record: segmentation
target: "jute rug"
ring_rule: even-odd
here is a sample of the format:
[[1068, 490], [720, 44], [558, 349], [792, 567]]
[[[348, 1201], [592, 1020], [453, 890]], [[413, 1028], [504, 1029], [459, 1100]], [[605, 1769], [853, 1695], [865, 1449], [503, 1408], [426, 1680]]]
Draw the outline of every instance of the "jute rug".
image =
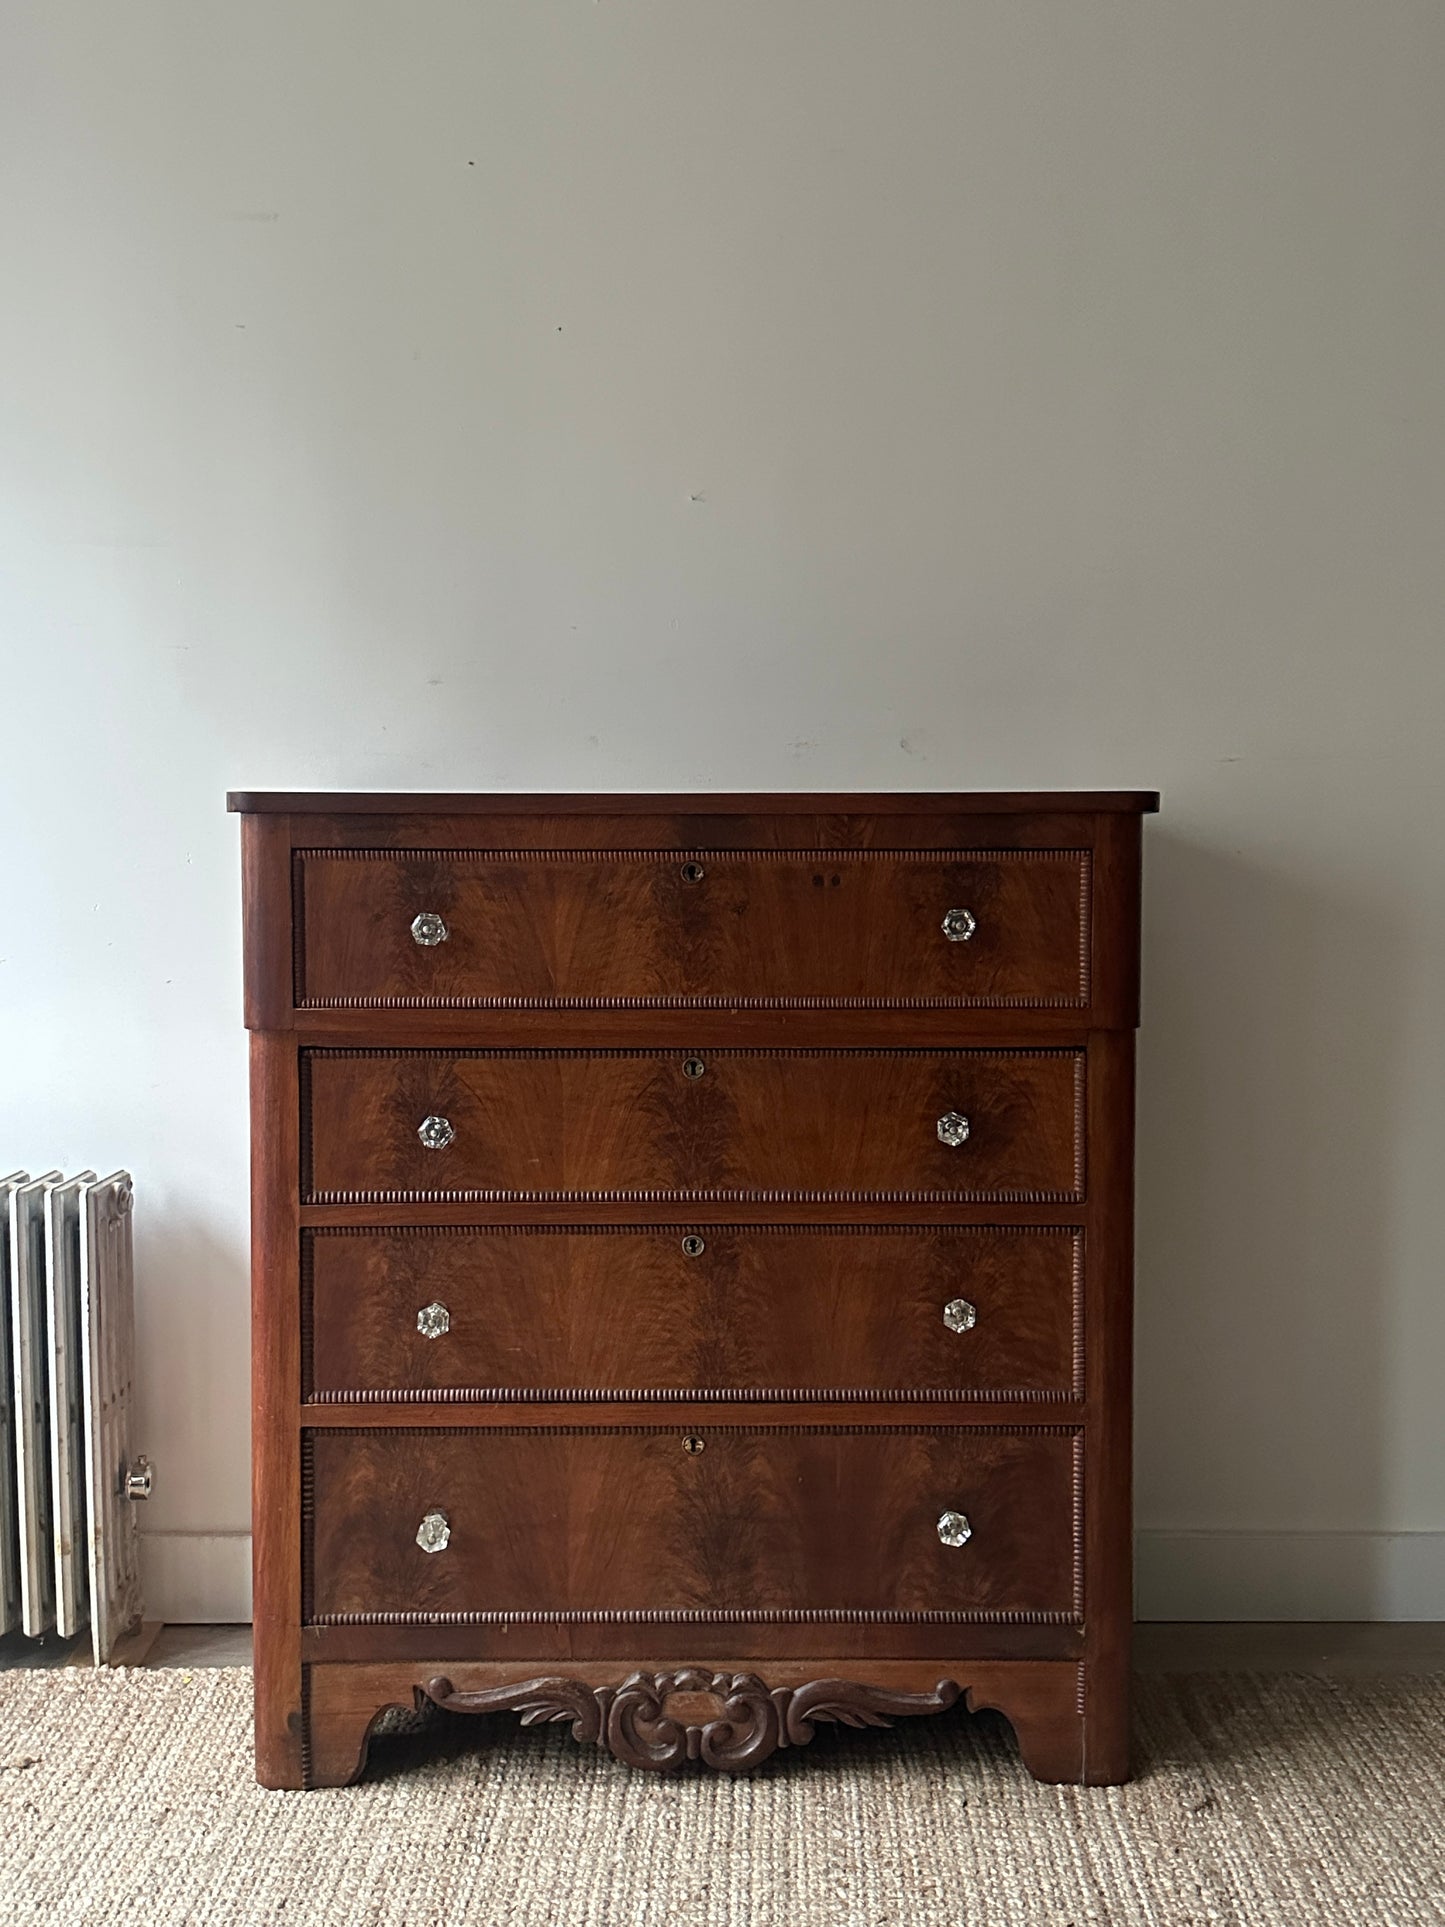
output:
[[156, 1670], [113, 1673], [16, 1672], [0, 1678], [0, 1921], [93, 1927], [449, 1927], [460, 1921], [523, 1927], [650, 1927], [673, 1920], [705, 1927], [1087, 1927], [1309, 1927], [1408, 1927], [1445, 1922], [1445, 1678], [1337, 1683], [1310, 1678], [1203, 1675], [1140, 1682], [1137, 1725], [1142, 1777], [1123, 1790], [1043, 1789], [1028, 1781], [997, 1718], [947, 1714], [880, 1733], [831, 1732], [742, 1780], [690, 1773], [671, 1780], [627, 1770], [554, 1730], [521, 1734], [513, 1721], [440, 1716], [427, 1730], [378, 1739], [368, 1781], [350, 1790], [265, 1794], [250, 1780], [248, 1672]]

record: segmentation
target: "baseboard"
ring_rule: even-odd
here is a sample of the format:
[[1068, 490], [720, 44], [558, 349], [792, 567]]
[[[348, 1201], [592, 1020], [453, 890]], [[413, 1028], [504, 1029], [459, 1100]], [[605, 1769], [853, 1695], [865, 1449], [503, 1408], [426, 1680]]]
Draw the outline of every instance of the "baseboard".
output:
[[[1198, 1621], [1445, 1621], [1445, 1533], [1171, 1531], [1154, 1529], [1138, 1533], [1136, 1557], [1136, 1612], [1140, 1619]], [[251, 1542], [249, 1534], [168, 1532], [141, 1537], [145, 1616], [182, 1624], [245, 1623], [251, 1618]]]
[[1445, 1532], [1406, 1533], [1140, 1530], [1136, 1540], [1136, 1614], [1143, 1620], [1226, 1621], [1445, 1621]]
[[145, 1617], [175, 1624], [231, 1624], [251, 1621], [251, 1536], [249, 1532], [213, 1533], [173, 1531], [142, 1534], [140, 1542], [142, 1589]]

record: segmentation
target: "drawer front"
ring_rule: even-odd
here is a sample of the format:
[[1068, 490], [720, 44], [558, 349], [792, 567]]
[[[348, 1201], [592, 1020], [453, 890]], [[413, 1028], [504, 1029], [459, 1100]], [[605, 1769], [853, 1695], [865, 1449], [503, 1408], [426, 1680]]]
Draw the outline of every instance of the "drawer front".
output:
[[867, 1197], [902, 1200], [1077, 1201], [1083, 1197], [1084, 1053], [1072, 1050], [814, 1051], [315, 1051], [302, 1054], [306, 1192], [312, 1202], [427, 1199], [822, 1200]]
[[296, 1000], [303, 1007], [727, 1006], [912, 1004], [975, 1007], [1083, 1008], [1089, 1001], [1089, 851], [486, 852], [298, 851], [295, 870]]
[[[315, 1431], [306, 1436], [309, 1497], [307, 1617], [322, 1624], [361, 1614], [383, 1622], [481, 1615], [678, 1618], [898, 1615], [1069, 1619], [1079, 1616], [1079, 1436], [1060, 1427], [1025, 1431], [676, 1427], [523, 1431]], [[949, 1514], [967, 1521], [966, 1543], [945, 1543], [939, 1524]]]
[[519, 1397], [530, 1394], [859, 1396], [1028, 1397], [1080, 1395], [1078, 1319], [1083, 1235], [1069, 1229], [681, 1226], [663, 1228], [322, 1230], [304, 1234], [310, 1395]]

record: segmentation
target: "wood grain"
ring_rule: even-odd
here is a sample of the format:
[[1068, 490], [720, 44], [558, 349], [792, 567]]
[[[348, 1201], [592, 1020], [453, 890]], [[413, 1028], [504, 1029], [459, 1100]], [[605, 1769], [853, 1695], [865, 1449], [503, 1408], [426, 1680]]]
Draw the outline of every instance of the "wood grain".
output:
[[951, 792], [860, 792], [824, 795], [812, 792], [685, 794], [643, 793], [633, 795], [572, 793], [338, 792], [229, 791], [226, 805], [231, 812], [336, 815], [578, 815], [677, 814], [704, 818], [764, 815], [783, 817], [821, 813], [846, 817], [929, 814], [1026, 816], [1058, 812], [1098, 814], [1154, 812], [1160, 805], [1156, 791]]
[[[1082, 1235], [1070, 1229], [770, 1226], [382, 1229], [303, 1233], [308, 1396], [465, 1397], [479, 1401], [576, 1392], [615, 1398], [643, 1395], [906, 1397], [923, 1390], [958, 1398], [1082, 1396]], [[440, 1305], [448, 1327], [436, 1337], [419, 1330], [419, 1314]], [[949, 1329], [945, 1309], [969, 1305], [972, 1328]]]
[[[705, 1624], [730, 1616], [894, 1613], [1077, 1617], [1074, 1435], [1068, 1431], [694, 1428], [531, 1428], [512, 1431], [316, 1432], [306, 1435], [314, 1495], [307, 1618], [319, 1622], [355, 1614], [430, 1617], [460, 1614], [690, 1616]], [[451, 1540], [443, 1552], [427, 1553], [415, 1541], [421, 1518], [435, 1509], [446, 1516]], [[949, 1508], [967, 1514], [974, 1537], [959, 1548], [941, 1544], [936, 1521]]]
[[[576, 1705], [606, 1743], [620, 1703], [619, 1756], [752, 1764], [800, 1702], [864, 1711], [911, 1698], [999, 1707], [1037, 1778], [1107, 1784], [1128, 1774], [1133, 1027], [1137, 1021], [1140, 822], [1151, 792], [742, 797], [386, 796], [242, 793], [246, 1020], [252, 1031], [257, 1776], [268, 1786], [337, 1785], [357, 1772], [377, 1709], [445, 1681], [447, 1701]], [[452, 1532], [442, 1554], [415, 1544], [421, 1513], [443, 1506]], [[420, 908], [446, 916], [447, 941], [427, 951], [408, 934]], [[944, 1548], [935, 1525], [945, 1507], [969, 1514], [969, 1544]], [[980, 918], [974, 938], [951, 945], [936, 925], [955, 906]], [[457, 1131], [444, 1152], [424, 1151], [415, 1130], [433, 1112]], [[971, 1118], [968, 1143], [946, 1150], [935, 1123], [950, 1108]], [[953, 1334], [940, 1315], [952, 1295], [979, 1306], [975, 1329]], [[438, 1298], [451, 1329], [426, 1340], [415, 1314]], [[737, 1736], [715, 1730], [736, 1694]]]
[[754, 1673], [687, 1668], [667, 1673], [635, 1672], [616, 1685], [593, 1686], [572, 1678], [553, 1676], [483, 1689], [459, 1690], [447, 1676], [430, 1679], [422, 1690], [427, 1698], [447, 1711], [480, 1714], [515, 1710], [525, 1725], [567, 1722], [574, 1740], [599, 1746], [627, 1765], [669, 1773], [692, 1761], [728, 1774], [750, 1771], [782, 1747], [809, 1744], [819, 1724], [839, 1723], [856, 1727], [886, 1727], [897, 1719], [945, 1711], [957, 1701], [960, 1689], [953, 1681], [940, 1681], [927, 1693], [906, 1693], [838, 1678], [818, 1679], [797, 1687], [769, 1687]]
[[[848, 1659], [806, 1659], [771, 1663], [762, 1674], [744, 1660], [705, 1669], [620, 1672], [614, 1663], [578, 1664], [561, 1673], [531, 1675], [514, 1665], [448, 1665], [444, 1671], [414, 1662], [308, 1667], [312, 1730], [306, 1785], [348, 1785], [365, 1771], [371, 1733], [384, 1710], [429, 1700], [459, 1712], [519, 1711], [525, 1723], [564, 1721], [577, 1742], [601, 1746], [633, 1765], [669, 1772], [691, 1760], [727, 1771], [747, 1770], [780, 1745], [806, 1745], [821, 1722], [878, 1726], [897, 1718], [945, 1713], [959, 1705], [968, 1711], [997, 1710], [1012, 1723], [1023, 1762], [1036, 1779], [1053, 1784], [1084, 1780], [1077, 1664], [1020, 1660], [875, 1661], [862, 1681]], [[736, 1700], [731, 1710], [738, 1737], [719, 1730], [718, 1701]], [[624, 1717], [610, 1720], [620, 1698]], [[751, 1748], [753, 1757], [737, 1758], [738, 1748]]]
[[[1074, 1201], [1083, 1195], [1084, 1055], [1068, 1051], [722, 1051], [700, 1055], [684, 1051], [308, 1051], [302, 1059], [307, 1198], [314, 1203], [435, 1197], [561, 1199], [726, 1198], [807, 1202], [858, 1195], [898, 1198]], [[954, 1149], [939, 1141], [938, 1119], [951, 1111], [969, 1119], [968, 1142]], [[428, 1150], [418, 1137], [428, 1115], [447, 1119], [455, 1136], [444, 1149]]]
[[[783, 1004], [1084, 1008], [1089, 1001], [1089, 851], [972, 852], [464, 851], [330, 851], [298, 852], [294, 884], [298, 940], [297, 1004], [309, 1007], [716, 1006], [731, 1009]], [[448, 935], [430, 946], [413, 939], [412, 922], [424, 911], [440, 916]], [[954, 908], [967, 909], [977, 926], [965, 940], [949, 941], [942, 920]]]
[[764, 1621], [650, 1621], [643, 1627], [632, 1621], [504, 1619], [439, 1623], [351, 1622], [303, 1627], [301, 1654], [307, 1664], [349, 1664], [387, 1661], [426, 1662], [430, 1672], [462, 1663], [516, 1664], [519, 1677], [574, 1668], [583, 1659], [608, 1668], [612, 1678], [633, 1666], [735, 1665], [743, 1653], [754, 1671], [816, 1652], [823, 1640], [837, 1659], [847, 1658], [854, 1673], [875, 1676], [879, 1663], [907, 1660], [1082, 1660], [1085, 1637], [1080, 1623], [1065, 1619], [884, 1620], [858, 1617], [852, 1620], [769, 1619]]
[[305, 1730], [302, 1672], [297, 1635], [301, 1617], [301, 1579], [300, 1438], [294, 1418], [300, 1383], [299, 1235], [296, 1222], [299, 1115], [296, 1054], [285, 1038], [256, 1033], [251, 1039], [252, 1194], [252, 1515], [255, 1729], [257, 1776], [263, 1786], [295, 1787], [302, 1783]]

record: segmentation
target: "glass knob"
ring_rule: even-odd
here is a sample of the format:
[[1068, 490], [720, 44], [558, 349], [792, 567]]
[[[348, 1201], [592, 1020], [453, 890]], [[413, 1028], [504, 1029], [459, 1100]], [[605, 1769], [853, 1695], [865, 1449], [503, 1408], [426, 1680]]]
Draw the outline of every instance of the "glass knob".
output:
[[440, 1302], [434, 1301], [419, 1310], [417, 1315], [416, 1326], [419, 1333], [428, 1339], [435, 1339], [447, 1333], [450, 1328], [450, 1318], [448, 1309]]
[[421, 947], [433, 947], [446, 941], [449, 936], [448, 926], [440, 914], [430, 911], [423, 911], [416, 916], [410, 926], [412, 938]]
[[966, 1115], [950, 1110], [939, 1117], [937, 1124], [937, 1136], [942, 1143], [950, 1148], [957, 1148], [965, 1143], [970, 1135], [970, 1122]]
[[966, 1515], [955, 1510], [946, 1510], [940, 1514], [937, 1523], [938, 1538], [946, 1547], [957, 1548], [966, 1544], [972, 1538], [972, 1527]]
[[962, 942], [970, 940], [975, 933], [977, 926], [976, 918], [968, 908], [952, 908], [945, 914], [941, 926], [943, 933], [948, 940], [954, 942]]
[[453, 1142], [456, 1134], [450, 1122], [444, 1117], [433, 1114], [426, 1117], [418, 1128], [417, 1134], [423, 1146], [431, 1151], [443, 1150]]
[[415, 1543], [427, 1554], [440, 1553], [447, 1548], [450, 1536], [450, 1528], [447, 1515], [439, 1510], [431, 1510], [423, 1516], [415, 1536]]
[[972, 1329], [977, 1323], [977, 1307], [965, 1298], [959, 1297], [948, 1302], [943, 1309], [943, 1322], [952, 1332], [961, 1333]]

